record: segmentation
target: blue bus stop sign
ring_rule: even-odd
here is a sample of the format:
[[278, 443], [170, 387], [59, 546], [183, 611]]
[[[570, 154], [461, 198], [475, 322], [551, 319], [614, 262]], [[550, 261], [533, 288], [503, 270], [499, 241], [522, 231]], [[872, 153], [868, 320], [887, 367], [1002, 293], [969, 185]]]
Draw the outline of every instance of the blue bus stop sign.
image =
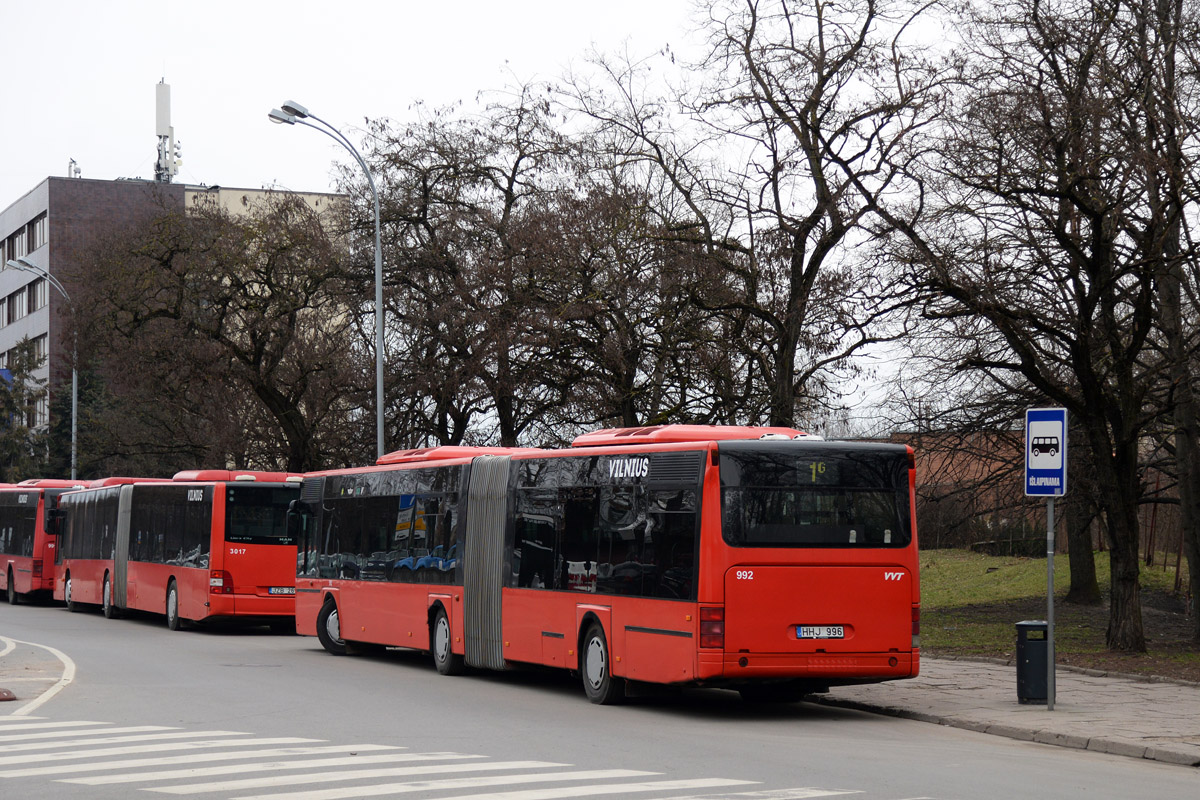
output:
[[1065, 408], [1045, 408], [1026, 410], [1025, 483], [1025, 495], [1030, 496], [1041, 496], [1056, 497], [1065, 495], [1067, 484], [1067, 415]]

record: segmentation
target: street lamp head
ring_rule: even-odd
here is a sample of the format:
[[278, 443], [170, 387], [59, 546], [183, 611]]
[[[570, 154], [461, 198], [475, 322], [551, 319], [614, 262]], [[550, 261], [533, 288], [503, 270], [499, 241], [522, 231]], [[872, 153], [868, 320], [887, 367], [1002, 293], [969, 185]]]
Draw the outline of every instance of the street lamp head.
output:
[[307, 108], [290, 99], [282, 105], [283, 111], [295, 117], [303, 119], [308, 117], [309, 115]]
[[295, 124], [295, 117], [292, 115], [278, 109], [272, 109], [268, 115], [270, 120], [277, 124], [287, 124], [291, 125]]
[[15, 269], [25, 271], [33, 270], [38, 271], [41, 269], [23, 257], [19, 257], [15, 259], [10, 259], [2, 265], [0, 265], [0, 269]]

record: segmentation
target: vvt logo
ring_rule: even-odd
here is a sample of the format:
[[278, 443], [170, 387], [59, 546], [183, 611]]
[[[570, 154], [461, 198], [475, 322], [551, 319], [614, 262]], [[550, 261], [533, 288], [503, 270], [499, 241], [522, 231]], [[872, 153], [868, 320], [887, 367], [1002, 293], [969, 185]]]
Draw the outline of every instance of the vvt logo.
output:
[[903, 572], [885, 571], [884, 576], [885, 581], [901, 581], [904, 574]]

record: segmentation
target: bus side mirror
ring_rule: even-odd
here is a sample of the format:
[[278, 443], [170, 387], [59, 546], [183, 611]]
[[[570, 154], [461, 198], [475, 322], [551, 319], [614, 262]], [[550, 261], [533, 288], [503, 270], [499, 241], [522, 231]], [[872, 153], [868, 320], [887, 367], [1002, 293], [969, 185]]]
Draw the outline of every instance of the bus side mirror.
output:
[[46, 533], [51, 536], [59, 536], [61, 532], [62, 522], [65, 517], [65, 512], [58, 508], [48, 509], [46, 516]]
[[289, 503], [287, 514], [287, 534], [294, 542], [300, 542], [307, 528], [307, 520], [311, 515], [311, 510], [308, 505], [298, 498]]

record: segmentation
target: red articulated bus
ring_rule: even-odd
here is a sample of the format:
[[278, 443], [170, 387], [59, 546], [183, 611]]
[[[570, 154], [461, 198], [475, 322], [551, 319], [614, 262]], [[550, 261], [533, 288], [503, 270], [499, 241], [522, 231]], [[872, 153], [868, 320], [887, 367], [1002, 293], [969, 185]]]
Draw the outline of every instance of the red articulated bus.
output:
[[429, 651], [437, 671], [450, 675], [466, 665], [497, 670], [528, 663], [577, 671], [592, 702], [615, 703], [642, 683], [738, 689], [746, 700], [791, 700], [836, 685], [915, 677], [919, 668], [919, 590], [912, 448], [900, 445], [824, 441], [792, 429], [706, 426], [664, 426], [599, 431], [579, 437], [568, 450], [437, 448], [388, 454], [372, 467], [309, 474], [290, 517], [300, 545], [296, 609], [297, 632], [317, 636], [327, 651], [341, 655], [366, 642]]
[[49, 597], [53, 592], [56, 540], [50, 531], [54, 527], [48, 523], [50, 512], [55, 508], [58, 496], [64, 492], [84, 486], [83, 482], [51, 479], [33, 479], [14, 485], [0, 485], [0, 578], [4, 583], [8, 603], [16, 605], [22, 597]]
[[171, 631], [188, 622], [201, 622], [217, 618], [240, 618], [269, 622], [273, 628], [292, 628], [297, 545], [287, 532], [287, 507], [298, 496], [300, 476], [282, 472], [240, 472], [225, 470], [179, 472], [172, 480], [109, 478], [95, 481], [90, 488], [65, 494], [59, 499], [60, 560], [54, 594], [74, 612], [83, 604], [99, 605], [109, 619], [126, 608], [163, 614]]

